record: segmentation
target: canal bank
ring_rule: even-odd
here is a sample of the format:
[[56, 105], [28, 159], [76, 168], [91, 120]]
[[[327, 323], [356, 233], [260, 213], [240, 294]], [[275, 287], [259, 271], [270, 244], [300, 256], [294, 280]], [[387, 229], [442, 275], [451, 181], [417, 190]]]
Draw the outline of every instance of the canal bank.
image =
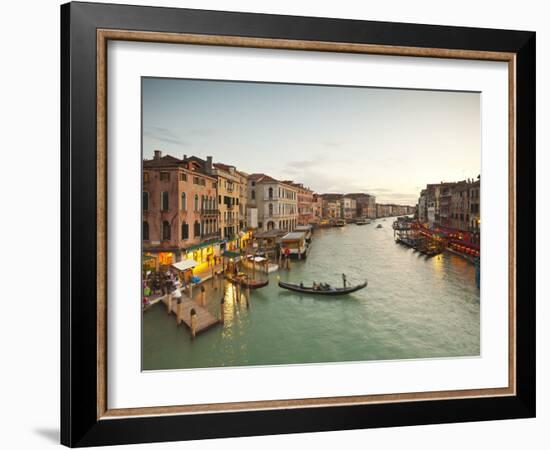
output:
[[[444, 254], [428, 259], [404, 247], [395, 245], [391, 222], [378, 220], [366, 226], [348, 225], [344, 227], [316, 230], [307, 260], [292, 262], [290, 271], [283, 270], [267, 275], [270, 281], [268, 286], [251, 292], [249, 306], [235, 298], [233, 286], [221, 279], [205, 282], [207, 300], [205, 307], [215, 315], [220, 316], [220, 300], [224, 297], [224, 325], [210, 329], [192, 342], [185, 327], [176, 327], [174, 318], [168, 315], [162, 305], [156, 305], [143, 315], [143, 370], [161, 369], [378, 360], [479, 355], [479, 291], [476, 286], [474, 267], [453, 254]], [[356, 284], [368, 278], [368, 288], [341, 298], [324, 298], [281, 290], [277, 284], [277, 275], [287, 282], [310, 284], [314, 281], [342, 285], [341, 273], [346, 273], [349, 284]], [[196, 289], [194, 297], [201, 295]], [[383, 228], [375, 228], [379, 222]]]

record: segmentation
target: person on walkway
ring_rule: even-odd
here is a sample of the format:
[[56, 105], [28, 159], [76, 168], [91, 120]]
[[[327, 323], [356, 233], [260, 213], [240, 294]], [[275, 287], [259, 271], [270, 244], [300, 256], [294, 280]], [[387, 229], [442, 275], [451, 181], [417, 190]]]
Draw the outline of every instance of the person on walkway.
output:
[[181, 301], [182, 295], [180, 289], [176, 288], [172, 293], [172, 298], [176, 299], [177, 303], [180, 303]]

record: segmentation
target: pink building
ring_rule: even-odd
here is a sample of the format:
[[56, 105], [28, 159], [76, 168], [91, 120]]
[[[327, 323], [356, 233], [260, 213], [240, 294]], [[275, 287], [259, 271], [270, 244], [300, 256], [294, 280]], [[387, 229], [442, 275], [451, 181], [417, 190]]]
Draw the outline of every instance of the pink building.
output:
[[[158, 258], [160, 265], [167, 265], [180, 260], [190, 247], [219, 237], [219, 216], [217, 200], [217, 179], [199, 171], [201, 169], [192, 161], [186, 161], [167, 155], [163, 157], [161, 151], [156, 149], [154, 159], [143, 161], [143, 189], [142, 204], [143, 226], [142, 231], [143, 251]], [[199, 263], [203, 258], [199, 255]]]
[[312, 190], [306, 187], [301, 183], [296, 183], [288, 180], [283, 182], [290, 185], [297, 189], [297, 197], [298, 219], [298, 225], [307, 225], [314, 222], [313, 205], [313, 196], [314, 194]]

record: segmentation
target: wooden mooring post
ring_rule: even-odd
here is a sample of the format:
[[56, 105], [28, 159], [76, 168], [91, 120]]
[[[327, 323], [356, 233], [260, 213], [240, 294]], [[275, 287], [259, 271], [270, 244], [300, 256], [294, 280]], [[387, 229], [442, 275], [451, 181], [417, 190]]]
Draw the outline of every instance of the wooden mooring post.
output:
[[206, 296], [205, 289], [204, 285], [201, 285], [201, 300], [200, 305], [204, 307], [206, 303]]
[[190, 312], [190, 322], [191, 336], [193, 340], [196, 338], [197, 324], [197, 319], [196, 312], [194, 308], [192, 308]]
[[183, 303], [180, 298], [177, 303], [176, 310], [176, 321], [178, 326], [180, 325], [183, 320]]
[[223, 324], [225, 320], [225, 300], [223, 296], [220, 302], [220, 322]]

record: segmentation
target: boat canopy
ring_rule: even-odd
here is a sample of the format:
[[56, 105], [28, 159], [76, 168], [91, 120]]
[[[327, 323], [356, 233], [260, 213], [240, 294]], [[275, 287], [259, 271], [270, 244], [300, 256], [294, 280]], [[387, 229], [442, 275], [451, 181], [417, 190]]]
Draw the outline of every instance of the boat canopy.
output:
[[199, 263], [193, 259], [185, 259], [176, 263], [172, 264], [172, 268], [173, 267], [178, 270], [181, 271], [189, 270], [197, 266]]
[[285, 241], [293, 241], [303, 239], [305, 238], [305, 233], [301, 232], [289, 232], [289, 233], [285, 235], [282, 239], [283, 243]]
[[267, 260], [268, 259], [260, 256], [256, 256], [252, 258], [249, 259], [251, 259], [255, 262], [262, 262]]

